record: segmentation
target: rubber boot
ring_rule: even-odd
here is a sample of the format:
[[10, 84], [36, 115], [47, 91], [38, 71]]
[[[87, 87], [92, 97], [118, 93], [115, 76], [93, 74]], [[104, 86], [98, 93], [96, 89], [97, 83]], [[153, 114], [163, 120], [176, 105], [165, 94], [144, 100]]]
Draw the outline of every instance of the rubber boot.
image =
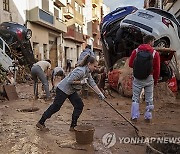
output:
[[140, 115], [139, 110], [139, 103], [133, 102], [132, 101], [131, 112], [131, 120], [133, 121], [137, 121], [137, 119], [138, 119]]
[[154, 105], [149, 105], [147, 106], [146, 107], [146, 111], [144, 115], [145, 120], [148, 122], [149, 120], [149, 123], [152, 118], [152, 110], [154, 109]]

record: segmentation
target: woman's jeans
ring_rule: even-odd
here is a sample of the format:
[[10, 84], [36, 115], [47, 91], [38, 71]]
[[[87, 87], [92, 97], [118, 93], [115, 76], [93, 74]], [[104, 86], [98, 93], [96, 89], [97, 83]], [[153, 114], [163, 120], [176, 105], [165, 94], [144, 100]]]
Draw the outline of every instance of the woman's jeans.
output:
[[48, 109], [44, 112], [40, 121], [39, 122], [43, 125], [46, 120], [46, 119], [50, 118], [53, 114], [60, 110], [61, 107], [66, 99], [67, 98], [69, 99], [74, 108], [74, 110], [72, 116], [72, 120], [71, 127], [75, 127], [77, 125], [77, 121], [79, 117], [82, 112], [84, 104], [83, 103], [81, 99], [77, 93], [77, 92], [72, 93], [74, 94], [68, 95], [66, 94], [58, 88], [56, 88], [56, 96], [54, 100], [53, 104], [50, 105]]
[[152, 115], [151, 111], [154, 109], [153, 100], [153, 94], [154, 82], [153, 75], [149, 75], [149, 77], [143, 80], [141, 80], [134, 78], [133, 83], [133, 95], [132, 99], [131, 114], [131, 118], [134, 119], [135, 119], [139, 118], [140, 114], [139, 111], [139, 107], [140, 95], [143, 88], [144, 88], [145, 98], [146, 105], [146, 109], [145, 116], [144, 114], [145, 119], [152, 119]]

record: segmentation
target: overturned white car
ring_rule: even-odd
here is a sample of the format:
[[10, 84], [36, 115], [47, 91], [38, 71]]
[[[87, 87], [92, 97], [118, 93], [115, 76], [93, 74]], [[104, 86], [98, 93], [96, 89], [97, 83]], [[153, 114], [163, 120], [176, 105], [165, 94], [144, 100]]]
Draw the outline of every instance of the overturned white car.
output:
[[156, 38], [155, 45], [157, 47], [163, 47], [170, 48], [176, 51], [177, 55], [179, 55], [180, 57], [180, 24], [176, 18], [175, 17], [175, 16], [170, 13], [160, 9], [156, 8], [149, 8], [145, 10], [141, 9], [137, 10], [136, 12], [127, 16], [122, 20], [120, 24], [120, 28], [124, 31], [126, 31], [127, 35], [133, 35], [133, 37], [140, 37], [137, 34], [141, 33], [143, 37], [143, 35], [152, 35]]

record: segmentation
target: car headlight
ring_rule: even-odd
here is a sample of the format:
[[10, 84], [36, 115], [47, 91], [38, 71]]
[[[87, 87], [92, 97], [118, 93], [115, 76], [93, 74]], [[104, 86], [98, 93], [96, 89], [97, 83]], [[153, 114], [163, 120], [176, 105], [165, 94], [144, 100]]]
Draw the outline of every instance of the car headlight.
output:
[[27, 39], [29, 40], [32, 36], [32, 31], [29, 29], [27, 29], [26, 38]]

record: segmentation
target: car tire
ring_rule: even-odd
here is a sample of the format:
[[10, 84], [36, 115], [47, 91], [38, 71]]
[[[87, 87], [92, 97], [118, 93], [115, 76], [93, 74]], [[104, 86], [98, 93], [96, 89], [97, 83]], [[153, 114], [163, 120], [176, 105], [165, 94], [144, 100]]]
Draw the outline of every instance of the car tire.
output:
[[170, 47], [170, 45], [167, 40], [163, 39], [161, 39], [155, 42], [155, 47], [160, 47], [165, 48], [163, 47], [168, 48]]
[[123, 88], [121, 84], [119, 84], [118, 89], [118, 93], [122, 96], [124, 96], [124, 92]]
[[26, 39], [29, 40], [32, 36], [32, 31], [29, 29], [27, 29], [26, 35]]

